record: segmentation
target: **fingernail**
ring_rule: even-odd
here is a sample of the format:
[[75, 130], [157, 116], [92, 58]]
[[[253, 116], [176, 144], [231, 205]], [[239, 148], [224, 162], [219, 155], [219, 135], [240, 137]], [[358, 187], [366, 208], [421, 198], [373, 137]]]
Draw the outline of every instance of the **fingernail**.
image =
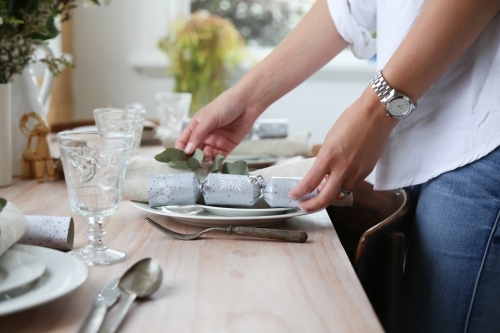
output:
[[193, 149], [194, 151], [193, 147], [194, 149], [194, 144], [190, 142], [189, 142], [186, 147], [185, 150], [185, 152], [189, 154]]

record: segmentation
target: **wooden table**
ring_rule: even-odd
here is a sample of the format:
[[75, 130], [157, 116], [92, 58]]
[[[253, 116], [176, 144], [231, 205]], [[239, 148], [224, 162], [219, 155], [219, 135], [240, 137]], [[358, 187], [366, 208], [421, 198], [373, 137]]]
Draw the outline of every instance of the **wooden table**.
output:
[[[310, 237], [304, 245], [247, 238], [219, 233], [205, 235], [202, 239], [191, 241], [174, 240], [152, 228], [144, 219], [148, 214], [133, 207], [130, 202], [123, 201], [117, 213], [106, 219], [104, 225], [107, 235], [104, 239], [105, 245], [128, 253], [128, 259], [123, 263], [107, 266], [91, 266], [87, 279], [81, 287], [58, 299], [32, 309], [0, 317], [0, 332], [77, 332], [91, 308], [94, 296], [106, 282], [120, 275], [135, 262], [146, 257], [154, 257], [161, 265], [165, 274], [160, 290], [149, 300], [137, 301], [120, 327], [119, 332], [300, 332], [383, 332], [382, 328], [354, 272], [325, 211], [291, 219], [275, 228], [305, 230]], [[74, 216], [75, 222], [75, 248], [85, 245], [86, 222], [70, 210], [64, 181], [38, 184], [34, 181], [15, 180], [12, 186], [0, 188], [0, 196], [12, 201], [23, 213], [33, 215]], [[186, 233], [200, 231], [198, 227], [185, 225], [163, 216], [154, 216], [155, 220], [176, 231]], [[151, 155], [147, 149], [142, 154]]]

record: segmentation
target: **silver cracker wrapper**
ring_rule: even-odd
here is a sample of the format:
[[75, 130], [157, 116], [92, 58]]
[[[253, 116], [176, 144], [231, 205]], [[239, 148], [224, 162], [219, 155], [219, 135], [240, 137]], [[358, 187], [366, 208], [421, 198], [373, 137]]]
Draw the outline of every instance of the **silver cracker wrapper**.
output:
[[318, 194], [318, 190], [316, 189], [312, 192], [307, 194], [301, 198], [295, 199], [289, 198], [288, 194], [292, 188], [296, 186], [303, 178], [289, 177], [272, 177], [267, 183], [262, 193], [265, 201], [267, 202], [270, 207], [284, 207], [297, 208], [300, 202], [310, 199], [314, 197]]
[[288, 119], [260, 119], [255, 122], [253, 129], [253, 133], [257, 135], [260, 139], [269, 138], [286, 138], [288, 135]]
[[42, 216], [35, 216], [25, 215], [30, 225], [30, 231], [18, 241], [18, 244], [23, 244], [39, 246], [65, 251], [72, 250], [74, 238], [74, 223], [72, 217]]
[[236, 175], [212, 173], [207, 176], [203, 186], [203, 195], [206, 205], [218, 205], [248, 207], [253, 206], [258, 201], [261, 196], [261, 185], [254, 178], [244, 175]]
[[153, 208], [162, 206], [195, 204], [201, 193], [201, 188], [198, 176], [194, 173], [180, 173], [178, 174], [162, 174], [150, 175], [148, 179], [148, 184], [149, 206]]

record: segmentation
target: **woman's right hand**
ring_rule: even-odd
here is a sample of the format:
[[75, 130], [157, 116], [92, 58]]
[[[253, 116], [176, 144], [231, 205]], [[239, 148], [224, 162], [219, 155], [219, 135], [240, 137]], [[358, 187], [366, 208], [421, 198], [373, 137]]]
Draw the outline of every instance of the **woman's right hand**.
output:
[[236, 147], [249, 132], [258, 116], [264, 111], [257, 107], [249, 105], [244, 95], [238, 91], [238, 87], [234, 87], [227, 90], [206, 106], [199, 110], [193, 117], [176, 142], [175, 148], [182, 149], [189, 155], [193, 153], [196, 148], [203, 150], [205, 157], [210, 159], [219, 154], [226, 156]]

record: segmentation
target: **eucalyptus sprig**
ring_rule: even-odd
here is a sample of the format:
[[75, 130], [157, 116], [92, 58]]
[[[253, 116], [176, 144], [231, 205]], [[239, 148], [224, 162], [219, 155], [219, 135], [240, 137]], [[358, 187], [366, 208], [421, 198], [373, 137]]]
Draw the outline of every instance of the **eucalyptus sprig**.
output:
[[202, 150], [196, 149], [192, 155], [188, 156], [183, 150], [172, 148], [168, 148], [155, 156], [155, 160], [164, 163], [173, 168], [180, 169], [189, 169], [193, 171], [200, 169], [204, 169], [209, 172], [219, 172], [225, 174], [244, 175], [248, 175], [249, 173], [248, 167], [246, 162], [241, 160], [233, 162], [224, 162], [225, 157], [222, 155], [217, 155], [211, 165], [206, 165], [202, 164], [204, 154]]
[[3, 198], [0, 198], [0, 213], [7, 204], [7, 200]]

